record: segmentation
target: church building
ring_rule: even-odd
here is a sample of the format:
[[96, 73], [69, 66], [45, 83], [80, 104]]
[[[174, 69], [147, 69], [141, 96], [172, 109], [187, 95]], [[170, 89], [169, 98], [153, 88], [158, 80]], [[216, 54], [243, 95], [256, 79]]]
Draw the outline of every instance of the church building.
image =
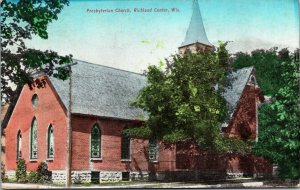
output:
[[[42, 88], [33, 87], [31, 90], [28, 85], [24, 85], [5, 129], [6, 143], [6, 174], [10, 177], [14, 177], [17, 166], [16, 163], [18, 159], [23, 158], [27, 166], [27, 171], [35, 171], [40, 162], [46, 162], [51, 173], [53, 182], [65, 183], [67, 178], [68, 158], [68, 118], [70, 119], [71, 137], [70, 167], [72, 180], [79, 180], [83, 182], [100, 181], [137, 180], [153, 179], [158, 180], [196, 180], [202, 178], [233, 177], [263, 175], [271, 173], [271, 165], [266, 161], [251, 155], [213, 155], [202, 151], [194, 145], [178, 144], [167, 145], [160, 141], [138, 138], [131, 138], [123, 132], [127, 127], [141, 125], [147, 118], [147, 113], [129, 105], [137, 96], [139, 91], [146, 85], [146, 77], [140, 74], [77, 60], [77, 64], [72, 66], [71, 85], [69, 79], [64, 81], [49, 76], [36, 76], [44, 83]], [[230, 118], [222, 126], [222, 132], [226, 135], [239, 138], [256, 140], [258, 127], [257, 109], [263, 98], [255, 78], [255, 70], [252, 66], [233, 72], [228, 76], [231, 84], [226, 90], [223, 95], [228, 105]], [[182, 54], [189, 50], [193, 52], [204, 51], [210, 51], [214, 49], [206, 35], [202, 20], [198, 2], [195, 0], [191, 21], [184, 41], [178, 50]]]

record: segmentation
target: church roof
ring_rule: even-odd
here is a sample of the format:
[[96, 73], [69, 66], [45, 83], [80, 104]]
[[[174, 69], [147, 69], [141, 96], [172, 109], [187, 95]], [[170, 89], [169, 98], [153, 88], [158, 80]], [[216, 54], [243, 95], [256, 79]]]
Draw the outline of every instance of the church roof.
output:
[[[72, 66], [72, 113], [77, 114], [83, 114], [130, 120], [144, 120], [145, 115], [141, 109], [134, 108], [129, 104], [137, 97], [139, 90], [146, 84], [146, 78], [140, 74], [130, 72], [108, 67], [75, 60], [78, 64]], [[62, 81], [50, 76], [50, 79], [59, 96], [68, 110], [69, 101], [68, 90], [69, 82], [68, 80]]]
[[[254, 66], [243, 68], [231, 73], [228, 77], [227, 79], [229, 83], [229, 84], [225, 89], [224, 93], [222, 95], [225, 99], [227, 103], [228, 113], [228, 119], [231, 119], [235, 111], [242, 94], [244, 89], [248, 82], [250, 77], [254, 70]], [[225, 121], [227, 122], [223, 124], [223, 127], [226, 127], [229, 121]]]
[[[147, 119], [148, 115], [140, 109], [130, 106], [130, 103], [135, 100], [139, 92], [146, 84], [146, 77], [140, 74], [104, 66], [80, 61], [75, 61], [79, 64], [72, 66], [72, 113], [98, 116], [129, 120], [143, 120]], [[230, 84], [225, 90], [223, 96], [227, 102], [230, 118], [233, 114], [245, 87], [253, 70], [253, 67], [247, 67], [236, 71], [229, 75], [228, 79]], [[50, 80], [66, 108], [68, 108], [69, 101], [68, 97], [68, 87], [69, 83], [68, 80], [62, 81], [50, 76]]]
[[201, 13], [199, 7], [198, 0], [195, 0], [193, 6], [193, 11], [189, 26], [189, 27], [186, 34], [185, 39], [181, 46], [184, 46], [198, 42], [209, 46], [213, 46], [212, 45], [208, 40], [203, 23]]

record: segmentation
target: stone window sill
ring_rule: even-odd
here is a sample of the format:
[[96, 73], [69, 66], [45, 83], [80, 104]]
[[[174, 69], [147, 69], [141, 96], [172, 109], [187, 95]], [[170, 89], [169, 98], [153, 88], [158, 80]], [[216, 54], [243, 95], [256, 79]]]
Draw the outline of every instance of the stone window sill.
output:
[[47, 158], [46, 161], [53, 161], [55, 159], [53, 158]]
[[33, 162], [37, 162], [39, 160], [35, 159], [31, 159], [28, 161]]
[[90, 161], [102, 161], [102, 158], [90, 158]]
[[131, 159], [121, 159], [121, 162], [131, 162]]
[[151, 160], [148, 162], [153, 163], [158, 163], [158, 160]]

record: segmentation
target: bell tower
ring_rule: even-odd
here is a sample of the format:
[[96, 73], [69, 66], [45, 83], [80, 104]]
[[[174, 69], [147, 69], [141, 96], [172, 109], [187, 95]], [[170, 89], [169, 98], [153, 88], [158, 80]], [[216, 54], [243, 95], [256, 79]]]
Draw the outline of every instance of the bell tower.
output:
[[213, 50], [213, 46], [208, 40], [203, 23], [201, 13], [199, 7], [198, 0], [194, 0], [193, 7], [193, 11], [192, 15], [187, 32], [186, 33], [185, 39], [184, 41], [178, 49], [180, 54], [184, 54], [188, 51], [191, 51], [192, 53], [199, 52], [211, 51]]

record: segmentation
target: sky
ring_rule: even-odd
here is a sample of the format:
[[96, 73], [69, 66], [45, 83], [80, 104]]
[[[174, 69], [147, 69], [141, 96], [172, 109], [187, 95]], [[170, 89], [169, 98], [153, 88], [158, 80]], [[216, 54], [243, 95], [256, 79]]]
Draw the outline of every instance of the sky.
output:
[[[154, 64], [178, 52], [178, 48], [183, 41], [192, 15], [193, 0], [74, 0], [70, 0], [70, 5], [65, 7], [56, 21], [48, 26], [49, 37], [46, 41], [37, 37], [27, 43], [29, 47], [43, 50], [50, 49], [56, 51], [62, 55], [72, 54], [74, 58], [85, 61], [139, 73], [143, 72], [149, 65]], [[198, 0], [208, 40], [216, 47], [219, 40], [232, 42], [227, 46], [231, 53], [239, 51], [249, 51], [260, 48], [268, 49], [275, 46], [282, 48], [288, 47], [291, 51], [299, 46], [299, 11], [298, 0]], [[152, 9], [152, 12], [134, 12], [134, 9]], [[170, 12], [156, 12], [157, 9], [168, 9]], [[98, 10], [113, 10], [113, 12], [95, 12]], [[117, 9], [129, 10], [132, 12], [117, 12]], [[177, 10], [172, 13], [172, 7]]]

